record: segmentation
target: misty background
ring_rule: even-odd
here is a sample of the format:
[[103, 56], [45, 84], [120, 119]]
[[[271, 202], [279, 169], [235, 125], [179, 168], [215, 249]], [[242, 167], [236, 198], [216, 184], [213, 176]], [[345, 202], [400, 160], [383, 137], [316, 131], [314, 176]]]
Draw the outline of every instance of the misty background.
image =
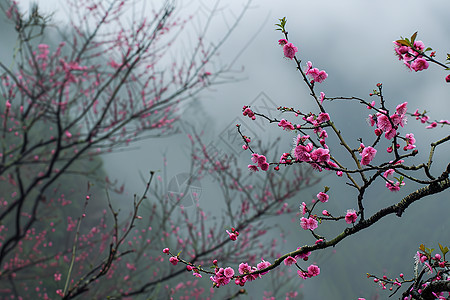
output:
[[[304, 112], [318, 112], [293, 62], [283, 57], [282, 49], [276, 41], [284, 36], [274, 28], [279, 18], [286, 17], [289, 40], [300, 50], [297, 54], [304, 68], [309, 60], [315, 67], [325, 70], [329, 76], [323, 83], [316, 85], [316, 92], [324, 91], [327, 97], [342, 96], [355, 96], [367, 99], [377, 83], [382, 81], [385, 98], [391, 109], [403, 102], [408, 101], [408, 112], [427, 110], [431, 120], [449, 119], [449, 84], [445, 83], [446, 72], [431, 63], [428, 70], [416, 73], [408, 71], [394, 54], [392, 42], [401, 36], [408, 37], [418, 30], [418, 40], [437, 51], [437, 59], [443, 61], [450, 50], [450, 24], [448, 16], [448, 0], [430, 1], [425, 5], [423, 1], [392, 1], [330, 0], [308, 1], [253, 1], [240, 24], [220, 50], [219, 59], [226, 65], [232, 64], [235, 77], [225, 84], [213, 86], [180, 110], [179, 133], [165, 138], [151, 139], [132, 144], [126, 152], [108, 154], [103, 156], [105, 170], [109, 177], [125, 184], [125, 195], [116, 196], [116, 204], [123, 203], [125, 210], [133, 194], [141, 192], [145, 188], [141, 176], [146, 176], [150, 170], [159, 170], [165, 184], [179, 174], [190, 172], [190, 146], [187, 134], [194, 128], [204, 131], [205, 144], [213, 144], [224, 152], [237, 154], [245, 167], [250, 161], [250, 152], [242, 151], [235, 132], [235, 123], [242, 124], [243, 133], [251, 136], [253, 141], [269, 141], [281, 136], [278, 155], [291, 150], [294, 133], [281, 130], [274, 124], [253, 123], [241, 114], [242, 106], [250, 104], [258, 111], [276, 114], [276, 106], [291, 106]], [[387, 298], [389, 292], [384, 292], [365, 276], [367, 272], [395, 277], [401, 272], [411, 276], [414, 254], [421, 243], [436, 249], [438, 242], [448, 245], [450, 235], [448, 215], [450, 193], [446, 192], [422, 199], [406, 210], [402, 218], [390, 216], [368, 229], [343, 241], [334, 249], [312, 254], [308, 263], [317, 262], [321, 270], [320, 276], [305, 281], [297, 279], [305, 299], [324, 299], [333, 296], [337, 299], [347, 299], [380, 294], [380, 298]], [[355, 103], [337, 101], [323, 103], [338, 128], [342, 130], [345, 139], [354, 147], [359, 143], [357, 139], [372, 141], [374, 131], [365, 121], [370, 111]], [[308, 202], [326, 185], [331, 187], [327, 210], [343, 214], [347, 209], [356, 208], [355, 191], [344, 184], [346, 180], [324, 172], [324, 178], [319, 185], [304, 192], [298, 202]], [[397, 193], [390, 192], [379, 182], [369, 188], [366, 199], [366, 214], [370, 215], [415, 190], [415, 186], [408, 184]], [[406, 130], [415, 134], [419, 154], [414, 161], [420, 163], [428, 157], [430, 143], [448, 134], [446, 128], [425, 129], [423, 124], [410, 118]], [[221, 36], [228, 30], [227, 21], [243, 9], [245, 2], [234, 0], [222, 3], [217, 20], [209, 27], [210, 36]], [[298, 222], [285, 221], [283, 225], [288, 234], [287, 243], [279, 246], [282, 254], [314, 241], [309, 233], [301, 229]], [[204, 177], [200, 182], [202, 193], [199, 201], [203, 209], [219, 214], [220, 201], [214, 181]], [[55, 12], [54, 23], [63, 24], [66, 12], [59, 1], [36, 1], [44, 12]], [[194, 1], [177, 1], [177, 13], [181, 16], [202, 12], [205, 3]], [[449, 144], [438, 148], [432, 169], [437, 175], [448, 162]], [[329, 237], [345, 228], [342, 224], [324, 223], [317, 229], [319, 233]], [[245, 285], [252, 299], [261, 298], [264, 283]], [[183, 33], [182, 42], [173, 45], [180, 51], [195, 34], [195, 26]], [[330, 136], [329, 144], [334, 156], [345, 162], [345, 156]], [[380, 160], [388, 156], [380, 146], [376, 157]], [[19, 1], [20, 5], [27, 11], [30, 1]], [[150, 6], [159, 7], [162, 1], [148, 1]], [[260, 281], [270, 281], [270, 273]], [[167, 167], [163, 162], [163, 155], [167, 158]], [[265, 257], [269, 262], [276, 259]]]

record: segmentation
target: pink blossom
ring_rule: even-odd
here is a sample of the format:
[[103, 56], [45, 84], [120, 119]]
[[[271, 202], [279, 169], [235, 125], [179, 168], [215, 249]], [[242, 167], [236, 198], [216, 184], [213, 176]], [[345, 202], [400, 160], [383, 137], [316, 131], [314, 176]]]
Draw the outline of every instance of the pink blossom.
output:
[[429, 66], [429, 64], [425, 59], [421, 58], [417, 58], [410, 64], [410, 68], [416, 72], [424, 70], [428, 68]]
[[307, 212], [307, 208], [305, 202], [302, 202], [301, 207], [300, 205], [300, 209], [302, 213], [302, 215], [305, 215]]
[[448, 83], [450, 83], [450, 74], [446, 76], [445, 81]]
[[290, 256], [289, 256], [284, 260], [284, 264], [287, 266], [291, 266], [293, 264], [297, 263], [297, 260], [294, 258]]
[[179, 261], [179, 259], [177, 257], [173, 256], [169, 258], [170, 263], [173, 263], [171, 264], [176, 265]]
[[384, 114], [380, 113], [377, 113], [377, 125], [382, 131], [386, 132], [392, 129], [392, 125], [390, 121], [389, 117]]
[[318, 162], [328, 162], [330, 159], [329, 149], [319, 148], [312, 151], [310, 156], [313, 161]]
[[260, 167], [262, 171], [267, 171], [269, 167], [269, 164], [266, 162], [262, 164], [261, 163]]
[[291, 130], [291, 131], [295, 129], [291, 122], [287, 121], [284, 119], [282, 119], [278, 124], [279, 127], [283, 127], [283, 130]]
[[324, 81], [328, 76], [328, 74], [323, 70], [321, 70], [314, 79], [316, 82], [320, 83]]
[[318, 200], [324, 203], [328, 201], [329, 197], [329, 195], [325, 194], [327, 193], [321, 192], [317, 194], [317, 196]]
[[239, 266], [238, 270], [241, 275], [247, 274], [252, 272], [252, 268], [246, 263], [241, 263]]
[[437, 123], [435, 122], [433, 122], [429, 125], [425, 127], [428, 129], [429, 129], [437, 127]]
[[[374, 118], [372, 114], [369, 114], [368, 118], [366, 119], [368, 124], [373, 127], [376, 123]], [[379, 129], [378, 127], [377, 129]]]
[[283, 46], [287, 44], [289, 42], [285, 39], [281, 39], [279, 40], [278, 41], [279, 45]]
[[226, 231], [229, 236], [229, 237], [232, 241], [236, 241], [237, 239], [238, 234], [234, 232], [229, 232], [227, 229]]
[[322, 213], [324, 216], [330, 216], [330, 214], [327, 210], [323, 210]]
[[363, 149], [360, 155], [362, 156], [361, 160], [361, 164], [363, 165], [367, 165], [372, 161], [376, 154], [377, 150], [370, 146], [368, 146]]
[[[307, 261], [310, 254], [311, 254], [310, 250], [309, 252], [299, 254], [295, 256], [295, 259], [301, 259], [305, 261]], [[302, 247], [298, 247], [297, 250], [300, 250], [301, 248]]]
[[255, 172], [259, 171], [258, 167], [254, 165], [250, 165], [249, 163], [248, 168], [249, 170]]
[[292, 59], [294, 58], [296, 52], [298, 52], [298, 48], [296, 47], [291, 43], [288, 43], [283, 46], [283, 50], [285, 57]]
[[306, 218], [302, 217], [300, 221], [301, 225], [300, 223], [301, 227], [305, 230], [309, 230], [307, 229], [313, 230], [317, 228], [318, 226], [318, 221], [313, 218]]
[[352, 209], [348, 209], [345, 218], [346, 223], [350, 224], [355, 223], [356, 219], [357, 219], [357, 215], [355, 210]]
[[233, 277], [235, 273], [233, 269], [230, 267], [228, 267], [224, 269], [224, 275], [228, 278], [229, 278]]
[[406, 114], [407, 110], [407, 103], [409, 102], [405, 102], [401, 104], [399, 104], [396, 108], [396, 112], [400, 115], [402, 115]]
[[410, 133], [411, 134], [406, 134], [405, 136], [407, 144], [404, 149], [407, 150], [413, 149], [417, 146], [414, 145], [416, 141], [414, 137], [414, 134]]
[[387, 170], [383, 173], [384, 178], [385, 177], [386, 178], [390, 177], [394, 174], [395, 170], [393, 169], [389, 169]]
[[163, 251], [163, 253], [168, 254], [169, 252], [169, 248], [164, 248]]
[[[261, 270], [266, 268], [270, 266], [271, 264], [270, 262], [263, 260], [261, 262], [257, 264], [258, 271], [259, 270]], [[261, 275], [264, 275], [268, 273], [270, 271], [265, 271], [267, 272], [262, 272]]]
[[299, 276], [300, 277], [304, 279], [305, 279], [309, 276], [306, 275], [308, 274], [300, 270], [297, 271], [297, 272]]
[[450, 125], [450, 121], [448, 120], [440, 120], [438, 123]]
[[310, 161], [311, 159], [309, 152], [311, 152], [311, 151], [313, 147], [312, 143], [308, 143], [306, 146], [302, 145], [298, 145], [294, 150], [294, 157], [299, 161]]
[[320, 113], [317, 119], [315, 120], [320, 124], [326, 122], [328, 122], [330, 119], [330, 117], [328, 113]]
[[313, 277], [319, 275], [320, 273], [320, 268], [318, 266], [314, 265], [310, 265], [308, 268], [308, 273], [309, 277]]
[[321, 104], [322, 105], [325, 98], [325, 93], [321, 92], [320, 93], [320, 99], [319, 100]]
[[385, 133], [385, 135], [386, 139], [390, 140], [391, 139], [395, 136], [397, 132], [396, 131], [394, 128], [391, 128], [390, 130]]
[[390, 180], [387, 183], [386, 181], [386, 186], [390, 191], [395, 192], [399, 191], [400, 187], [405, 185], [405, 184], [403, 181], [402, 183], [398, 182], [398, 181], [394, 183], [394, 181]]

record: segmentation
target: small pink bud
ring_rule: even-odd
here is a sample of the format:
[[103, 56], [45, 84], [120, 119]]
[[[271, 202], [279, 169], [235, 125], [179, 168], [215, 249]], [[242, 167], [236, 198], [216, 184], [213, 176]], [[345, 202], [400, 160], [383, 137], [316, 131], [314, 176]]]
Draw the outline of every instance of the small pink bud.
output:
[[179, 261], [177, 257], [173, 256], [169, 258], [170, 263], [173, 263], [171, 264], [176, 265]]
[[163, 253], [168, 254], [169, 252], [169, 248], [164, 248], [163, 251]]
[[380, 136], [382, 134], [382, 130], [378, 128], [377, 127], [374, 131], [375, 135]]

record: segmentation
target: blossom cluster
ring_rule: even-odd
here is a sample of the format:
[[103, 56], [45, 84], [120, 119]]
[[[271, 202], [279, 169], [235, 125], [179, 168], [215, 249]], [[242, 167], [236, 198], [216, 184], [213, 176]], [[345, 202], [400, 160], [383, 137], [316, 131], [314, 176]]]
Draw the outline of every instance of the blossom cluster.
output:
[[252, 162], [258, 164], [256, 165], [248, 165], [249, 170], [253, 171], [255, 172], [259, 170], [258, 167], [262, 169], [260, 170], [267, 171], [269, 167], [269, 162], [268, 164], [266, 158], [264, 155], [260, 155], [256, 153], [253, 153], [251, 158]]
[[290, 43], [285, 39], [281, 39], [278, 41], [279, 45], [283, 47], [283, 52], [286, 58], [288, 58], [292, 60], [295, 56], [296, 52], [298, 52], [298, 48], [296, 47], [291, 43]]
[[314, 82], [321, 83], [328, 77], [328, 75], [324, 70], [320, 70], [316, 68], [312, 68], [312, 64], [309, 60], [307, 63], [307, 68], [305, 72], [305, 75], [307, 75], [311, 77]]
[[388, 115], [386, 111], [381, 110], [374, 116], [369, 114], [369, 121], [371, 126], [377, 124], [377, 128], [374, 133], [379, 136], [384, 132], [386, 139], [391, 140], [397, 134], [398, 126], [404, 127], [407, 122], [407, 118], [406, 114], [407, 110], [407, 102], [403, 102], [405, 103], [399, 104], [396, 108], [396, 112], [390, 116]]
[[[434, 299], [442, 300], [449, 299], [450, 293], [436, 290], [431, 292], [424, 292], [429, 288], [432, 283], [445, 283], [446, 281], [450, 281], [450, 277], [448, 273], [449, 262], [445, 260], [446, 253], [448, 253], [448, 247], [444, 247], [439, 243], [439, 247], [443, 255], [437, 253], [433, 255], [432, 252], [435, 250], [427, 248], [422, 244], [414, 256], [414, 271], [416, 279], [419, 273], [423, 274], [419, 276], [420, 280], [419, 284], [410, 285], [407, 291], [409, 295], [402, 298], [404, 300], [409, 300], [416, 299], [411, 296], [415, 293], [419, 295], [425, 296], [425, 293], [431, 294]], [[389, 278], [385, 275], [378, 277], [367, 273], [367, 278], [374, 277], [373, 282], [379, 284], [383, 290], [389, 289], [391, 291], [395, 288], [400, 288], [404, 284], [412, 281], [404, 278], [404, 274], [400, 273], [398, 278]], [[425, 274], [432, 275], [429, 279], [425, 279]]]
[[416, 72], [424, 70], [428, 68], [429, 64], [427, 60], [423, 58], [422, 54], [425, 49], [425, 44], [421, 41], [413, 41], [413, 47], [407, 46], [397, 41], [394, 41], [395, 47], [395, 52], [399, 59], [403, 61], [406, 66], [411, 70], [413, 70]]

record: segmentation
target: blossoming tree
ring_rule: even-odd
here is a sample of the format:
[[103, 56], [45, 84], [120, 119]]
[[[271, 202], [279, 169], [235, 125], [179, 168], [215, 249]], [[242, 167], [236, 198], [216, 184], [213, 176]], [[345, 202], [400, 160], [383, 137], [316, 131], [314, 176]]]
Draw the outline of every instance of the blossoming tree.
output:
[[[197, 272], [211, 274], [210, 279], [216, 288], [232, 282], [241, 286], [261, 277], [273, 270], [283, 266], [295, 266], [299, 277], [305, 279], [318, 276], [321, 270], [317, 264], [304, 264], [301, 260], [307, 260], [313, 253], [335, 246], [343, 240], [381, 222], [389, 215], [403, 216], [407, 208], [425, 197], [445, 191], [450, 187], [450, 161], [436, 167], [433, 163], [442, 145], [450, 141], [448, 133], [449, 120], [432, 120], [426, 112], [408, 112], [408, 102], [390, 103], [386, 100], [381, 82], [369, 95], [373, 100], [356, 97], [331, 97], [320, 91], [320, 85], [329, 77], [326, 72], [316, 67], [309, 61], [304, 65], [298, 54], [299, 50], [288, 38], [285, 17], [275, 26], [284, 36], [278, 42], [286, 59], [294, 64], [300, 78], [308, 88], [312, 101], [316, 104], [317, 113], [305, 112], [298, 108], [279, 106], [278, 110], [289, 116], [280, 120], [262, 114], [248, 106], [243, 106], [243, 115], [253, 119], [262, 118], [284, 130], [297, 133], [293, 148], [281, 154], [279, 160], [271, 161], [242, 133], [239, 124], [237, 129], [243, 140], [243, 150], [251, 152], [252, 164], [248, 165], [249, 172], [276, 172], [284, 168], [293, 168], [307, 164], [319, 172], [334, 172], [344, 184], [352, 187], [357, 191], [353, 207], [349, 207], [344, 215], [325, 208], [334, 199], [329, 195], [330, 187], [324, 187], [310, 203], [299, 203], [301, 216], [298, 224], [301, 229], [310, 232], [316, 243], [303, 246], [277, 257], [272, 257], [273, 261], [263, 260], [256, 265], [243, 261], [236, 271], [219, 260], [212, 261], [212, 271], [184, 260], [182, 256], [166, 248], [163, 252], [170, 256], [169, 260], [181, 262]], [[414, 276], [408, 280], [403, 274], [396, 278], [367, 274], [380, 286], [395, 293], [402, 289], [401, 299], [448, 299], [450, 291], [450, 265], [446, 256], [449, 249], [439, 243], [439, 253], [433, 253], [434, 249], [421, 245], [416, 255]], [[333, 121], [333, 112], [327, 109], [327, 103], [336, 101], [351, 101], [372, 112], [368, 117], [368, 130], [373, 132], [371, 138], [356, 137], [359, 143], [349, 142], [345, 128], [339, 128]], [[417, 39], [417, 32], [409, 38], [402, 38], [394, 42], [395, 53], [408, 69], [415, 72], [426, 70], [432, 63], [448, 70], [446, 64], [435, 59], [436, 53]], [[407, 120], [409, 116], [427, 125], [425, 130], [442, 127], [443, 137], [431, 143], [427, 161], [419, 161], [415, 158], [419, 151], [425, 151], [425, 145], [417, 145], [414, 133], [408, 131]], [[366, 212], [367, 196], [373, 186], [382, 186], [393, 193], [400, 192], [405, 185], [413, 185], [418, 189], [401, 196], [387, 206], [378, 208], [376, 212], [370, 214]], [[341, 233], [328, 236], [321, 234], [321, 230], [328, 222], [342, 227]], [[235, 243], [239, 243], [239, 236], [228, 233]], [[388, 154], [387, 159], [380, 155], [380, 150]], [[332, 135], [339, 143], [329, 142]], [[443, 81], [450, 82], [450, 74]], [[450, 59], [447, 55], [447, 65]]]
[[[288, 179], [280, 180], [275, 174], [260, 181], [255, 177], [243, 184], [246, 176], [232, 156], [217, 157], [211, 154], [198, 135], [192, 136], [192, 164], [198, 171], [193, 177], [212, 176], [223, 187], [222, 194], [227, 209], [218, 222], [210, 223], [208, 212], [197, 205], [193, 214], [181, 205], [182, 198], [170, 199], [159, 181], [159, 174], [151, 172], [141, 196], [136, 195], [129, 205], [131, 212], [125, 217], [110, 200], [109, 193], [124, 192], [101, 169], [101, 154], [116, 151], [149, 134], [154, 138], [174, 132], [180, 104], [218, 81], [229, 70], [226, 66], [211, 70], [217, 50], [239, 21], [247, 7], [234, 19], [229, 32], [214, 45], [209, 46], [206, 31], [199, 33], [198, 41], [187, 58], [185, 48], [182, 57], [167, 62], [167, 56], [181, 31], [189, 22], [177, 17], [176, 7], [169, 2], [150, 17], [133, 20], [128, 27], [126, 11], [132, 3], [125, 1], [68, 1], [70, 9], [75, 12], [71, 21], [72, 31], [60, 31], [61, 44], [46, 43], [49, 35], [55, 36], [50, 20], [35, 5], [28, 16], [20, 12], [16, 1], [1, 3], [3, 12], [17, 34], [17, 42], [12, 63], [1, 61], [0, 105], [2, 126], [0, 155], [0, 297], [7, 299], [70, 299], [78, 297], [135, 299], [141, 297], [209, 297], [218, 291], [205, 289], [196, 278], [201, 276], [195, 267], [190, 269], [195, 277], [180, 278], [187, 271], [165, 267], [160, 250], [164, 245], [172, 245], [188, 257], [191, 264], [203, 265], [215, 259], [232, 264], [242, 260], [253, 262], [257, 257], [277, 255], [276, 241], [264, 245], [259, 241], [274, 230], [261, 221], [267, 217], [293, 214], [288, 202], [303, 189], [319, 182], [310, 169], [291, 172]], [[242, 290], [238, 287], [229, 297], [241, 294]], [[237, 238], [246, 245], [232, 243]], [[179, 261], [173, 256], [170, 263], [175, 264]], [[218, 234], [228, 230], [229, 237]], [[231, 276], [228, 268], [224, 275]]]

